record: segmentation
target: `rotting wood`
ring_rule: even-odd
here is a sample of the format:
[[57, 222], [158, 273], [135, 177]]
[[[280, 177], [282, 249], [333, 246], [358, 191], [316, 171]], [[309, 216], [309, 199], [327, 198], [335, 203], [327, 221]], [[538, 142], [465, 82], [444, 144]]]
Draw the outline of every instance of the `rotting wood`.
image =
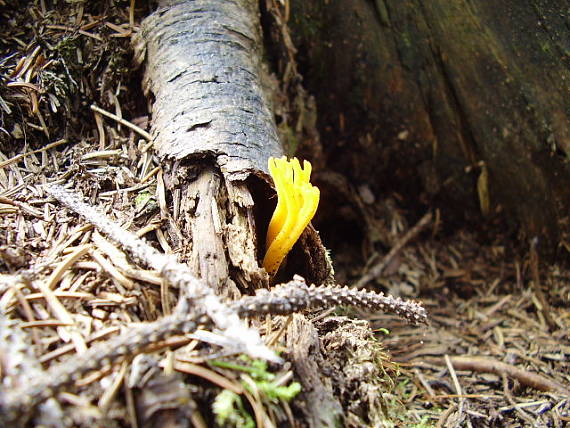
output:
[[196, 179], [188, 184], [183, 190], [181, 198], [181, 210], [184, 214], [182, 219], [192, 215], [192, 219], [187, 219], [186, 226], [190, 228], [189, 232], [192, 239], [192, 246], [189, 252], [190, 256], [189, 265], [197, 275], [218, 293], [234, 297], [239, 296], [239, 292], [234, 286], [230, 290], [228, 262], [225, 256], [222, 225], [222, 220], [221, 216], [223, 212], [220, 207], [224, 205], [223, 197], [220, 193], [220, 176], [211, 170], [205, 168]]
[[[256, 211], [254, 201], [256, 197], [269, 209], [270, 181], [267, 176], [267, 161], [270, 156], [280, 156], [282, 151], [267, 96], [263, 91], [263, 70], [261, 64], [261, 41], [257, 2], [249, 0], [235, 0], [229, 1], [202, 0], [190, 2], [162, 2], [160, 9], [145, 19], [134, 42], [138, 63], [145, 61], [144, 89], [153, 100], [152, 135], [155, 147], [164, 165], [164, 182], [167, 190], [180, 196], [173, 217], [179, 219], [177, 227], [168, 222], [173, 247], [188, 264], [218, 292], [224, 295], [238, 297], [240, 288], [268, 286], [269, 278], [259, 264], [264, 247], [258, 243], [268, 220]], [[290, 257], [305, 258], [310, 254], [311, 261], [300, 261], [301, 271], [311, 282], [321, 283], [330, 276], [330, 265], [326, 261], [326, 252], [313, 228], [309, 227], [298, 245], [302, 247]], [[252, 195], [253, 182], [257, 182], [258, 195]], [[160, 209], [164, 220], [170, 218]]]
[[341, 404], [333, 393], [332, 380], [319, 377], [324, 363], [320, 350], [320, 344], [318, 333], [313, 325], [304, 317], [300, 315], [293, 315], [293, 320], [287, 331], [287, 346], [291, 351], [291, 358], [295, 371], [303, 385], [302, 400], [299, 406], [304, 415], [304, 421], [312, 428], [341, 426], [344, 416]]
[[243, 288], [249, 288], [253, 284], [259, 284], [266, 280], [265, 272], [260, 271], [256, 255], [257, 248], [256, 243], [257, 237], [253, 234], [256, 230], [254, 214], [254, 201], [248, 188], [244, 181], [229, 181], [225, 183], [228, 194], [228, 200], [233, 202], [229, 204], [227, 215], [230, 217], [226, 223], [226, 238], [229, 260], [232, 266], [241, 266], [241, 269], [237, 270], [235, 274], [235, 281]]

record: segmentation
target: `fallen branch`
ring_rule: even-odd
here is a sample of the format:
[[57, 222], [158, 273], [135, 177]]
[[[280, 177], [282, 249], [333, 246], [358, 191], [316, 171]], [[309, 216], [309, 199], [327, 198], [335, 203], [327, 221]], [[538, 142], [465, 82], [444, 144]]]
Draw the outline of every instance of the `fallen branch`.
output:
[[570, 396], [570, 391], [563, 385], [546, 377], [519, 368], [487, 357], [456, 356], [451, 358], [451, 364], [458, 370], [469, 370], [481, 372], [493, 373], [500, 376], [504, 374], [519, 381], [523, 385], [542, 391], [551, 391], [561, 393]]
[[[0, 310], [0, 342], [7, 352], [2, 352], [2, 375], [3, 379], [2, 386], [5, 391], [19, 391], [25, 385], [29, 385], [32, 381], [43, 377], [44, 372], [40, 363], [32, 352], [27, 336], [17, 321], [7, 318], [4, 313]], [[62, 412], [60, 406], [55, 400], [51, 401], [40, 406], [37, 422], [50, 426], [58, 426], [49, 424], [62, 418]], [[5, 408], [3, 399], [0, 395], [0, 421], [3, 426], [20, 426], [8, 424], [10, 416], [22, 413], [23, 408], [13, 408], [11, 413]], [[39, 405], [51, 397], [46, 397], [35, 405]], [[13, 395], [13, 398], [20, 398]], [[8, 420], [4, 420], [8, 415]]]
[[[0, 421], [6, 425], [23, 424], [34, 415], [35, 408], [92, 371], [99, 370], [125, 359], [129, 359], [152, 348], [155, 343], [173, 336], [192, 332], [201, 324], [218, 327], [225, 338], [224, 344], [231, 352], [246, 353], [252, 356], [281, 361], [262, 343], [258, 332], [247, 327], [238, 316], [256, 316], [270, 314], [284, 315], [308, 309], [320, 309], [336, 305], [354, 306], [374, 311], [380, 310], [392, 312], [413, 323], [427, 323], [426, 310], [418, 303], [368, 291], [360, 291], [346, 287], [308, 286], [300, 276], [295, 276], [291, 282], [275, 287], [272, 291], [261, 290], [257, 296], [247, 296], [229, 305], [222, 303], [212, 290], [189, 272], [187, 267], [159, 252], [131, 233], [126, 231], [93, 208], [80, 201], [79, 197], [67, 191], [60, 186], [52, 185], [46, 190], [62, 203], [85, 218], [139, 261], [159, 271], [162, 276], [182, 291], [182, 295], [174, 313], [157, 321], [130, 328], [123, 334], [88, 349], [83, 353], [51, 367], [47, 372], [40, 372], [24, 386], [0, 391]], [[535, 375], [541, 382], [534, 380], [533, 385], [556, 386], [557, 390], [563, 390], [562, 386], [547, 383], [539, 376]], [[458, 359], [458, 364], [467, 360]]]
[[430, 223], [432, 219], [432, 214], [429, 212], [421, 218], [419, 222], [406, 233], [392, 248], [383, 258], [380, 262], [373, 267], [365, 274], [359, 280], [354, 287], [361, 290], [370, 281], [380, 276], [386, 267], [400, 251]]
[[368, 310], [372, 312], [380, 311], [394, 313], [414, 324], [427, 324], [427, 313], [421, 304], [413, 301], [369, 291], [345, 287], [307, 285], [302, 277], [296, 275], [290, 282], [276, 286], [271, 291], [259, 290], [257, 296], [247, 296], [237, 301], [233, 305], [238, 313], [243, 316], [257, 315], [265, 313], [285, 315], [309, 309], [323, 309], [333, 306], [350, 306]]
[[98, 230], [120, 246], [138, 261], [158, 271], [171, 285], [180, 289], [191, 298], [193, 303], [192, 310], [199, 308], [211, 319], [213, 323], [234, 346], [233, 352], [241, 352], [246, 353], [255, 358], [261, 358], [277, 362], [281, 361], [276, 355], [263, 344], [257, 331], [246, 326], [234, 310], [222, 302], [212, 289], [192, 274], [188, 267], [176, 261], [172, 256], [161, 253], [133, 234], [125, 230], [92, 207], [82, 202], [78, 196], [57, 185], [47, 186], [47, 191], [59, 201], [94, 225]]

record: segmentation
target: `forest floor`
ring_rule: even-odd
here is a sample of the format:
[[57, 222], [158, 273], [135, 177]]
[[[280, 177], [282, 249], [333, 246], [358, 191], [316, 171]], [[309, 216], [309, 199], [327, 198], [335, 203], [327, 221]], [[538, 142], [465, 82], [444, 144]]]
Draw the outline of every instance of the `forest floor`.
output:
[[[569, 423], [570, 337], [570, 314], [568, 307], [570, 288], [568, 270], [546, 264], [533, 276], [533, 259], [506, 256], [505, 245], [486, 245], [479, 242], [474, 234], [459, 231], [444, 239], [430, 239], [405, 247], [391, 268], [393, 273], [377, 281], [382, 289], [412, 291], [425, 304], [430, 314], [431, 325], [427, 328], [407, 326], [383, 315], [368, 318], [375, 330], [387, 329], [390, 333], [380, 341], [411, 381], [398, 394], [405, 400], [407, 409], [416, 415], [416, 420], [429, 421], [437, 426], [494, 426], [515, 427], [520, 426], [563, 427]], [[533, 284], [535, 280], [541, 292]]]
[[[137, 70], [131, 70], [129, 42], [135, 19], [126, 2], [100, 9], [77, 1], [64, 10], [46, 10], [44, 3], [10, 8], [0, 0], [0, 54], [0, 311], [26, 332], [26, 343], [44, 369], [92, 343], [111, 337], [131, 323], [156, 320], [170, 309], [160, 275], [135, 265], [90, 225], [64, 209], [44, 191], [45, 183], [67, 184], [83, 194], [87, 201], [165, 252], [173, 249], [161, 230], [160, 195], [165, 193], [159, 164], [146, 131], [149, 120]], [[389, 259], [381, 274], [369, 282], [366, 287], [421, 301], [429, 312], [430, 326], [409, 326], [397, 318], [382, 314], [356, 314], [368, 320], [388, 358], [385, 369], [391, 386], [381, 391], [384, 426], [563, 427], [570, 423], [570, 269], [544, 263], [534, 251], [516, 251], [517, 243], [499, 236], [483, 241], [477, 233], [460, 230], [443, 234], [437, 222], [426, 225], [423, 232]], [[133, 422], [132, 394], [136, 386], [121, 388], [128, 378], [127, 365], [118, 365], [113, 373], [106, 367], [81, 382], [80, 389], [60, 394], [60, 403], [75, 410], [67, 414], [73, 425], [124, 426]], [[197, 406], [213, 401], [212, 387], [239, 390], [239, 376], [194, 359], [174, 364], [168, 347], [199, 346], [195, 338], [176, 338], [156, 345], [165, 363], [199, 380], [191, 392], [201, 396]], [[351, 255], [362, 252], [361, 246], [342, 248], [334, 255], [340, 282], [356, 283], [372, 266], [387, 261], [378, 244], [366, 253], [369, 263], [354, 263]], [[155, 385], [148, 402], [164, 409], [179, 397], [165, 395], [168, 385]], [[393, 224], [381, 225], [394, 244], [408, 230], [394, 207]], [[259, 398], [247, 397], [259, 424], [265, 414], [270, 421], [275, 411], [256, 408]], [[191, 419], [195, 426], [206, 426], [213, 417], [201, 406]], [[2, 366], [3, 385], [8, 387], [10, 371]], [[1, 349], [2, 365], [7, 361], [6, 353], [28, 351]], [[294, 419], [290, 406], [281, 404], [286, 418]], [[385, 221], [374, 217], [370, 208], [368, 224]]]

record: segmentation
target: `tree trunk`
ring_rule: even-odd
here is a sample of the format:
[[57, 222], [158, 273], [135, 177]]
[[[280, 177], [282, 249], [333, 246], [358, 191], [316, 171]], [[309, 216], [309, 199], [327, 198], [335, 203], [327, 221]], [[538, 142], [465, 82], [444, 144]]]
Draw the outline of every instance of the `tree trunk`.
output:
[[[262, 82], [261, 43], [257, 2], [249, 0], [219, 1], [203, 1], [164, 2], [160, 9], [144, 21], [135, 44], [139, 63], [146, 59], [144, 83], [145, 91], [152, 99], [152, 134], [155, 147], [163, 161], [166, 187], [169, 191], [167, 203], [163, 203], [162, 216], [169, 225], [169, 237], [174, 247], [196, 272], [220, 293], [235, 296], [247, 288], [267, 286], [269, 278], [258, 262], [262, 257], [264, 237], [268, 221], [275, 203], [267, 174], [268, 157], [283, 154]], [[306, 275], [310, 281], [321, 282], [327, 276], [324, 249], [312, 227], [301, 242], [305, 251], [320, 256], [320, 263], [302, 262], [304, 270], [296, 272]]]
[[389, 191], [403, 195], [411, 207], [419, 203], [434, 203], [443, 209], [443, 220], [478, 218], [481, 211], [486, 217], [504, 209], [513, 223], [521, 224], [528, 238], [541, 237], [542, 248], [551, 251], [564, 244], [568, 250], [570, 194], [570, 124], [568, 106], [570, 87], [569, 55], [570, 37], [564, 12], [568, 4], [563, 0], [523, 2], [505, 0], [490, 3], [482, 0], [425, 1], [355, 0], [341, 2], [292, 0], [289, 24], [307, 89], [316, 96], [323, 147], [329, 167], [346, 174], [356, 185], [367, 184], [378, 194]]

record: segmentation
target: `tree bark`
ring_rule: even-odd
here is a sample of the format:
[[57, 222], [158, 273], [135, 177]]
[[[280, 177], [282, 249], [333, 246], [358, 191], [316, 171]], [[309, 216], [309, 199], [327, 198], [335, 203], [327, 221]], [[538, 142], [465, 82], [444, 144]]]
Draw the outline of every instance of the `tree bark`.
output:
[[140, 45], [139, 56], [145, 52], [148, 58], [144, 81], [145, 92], [154, 96], [152, 133], [155, 147], [161, 157], [175, 160], [212, 156], [230, 179], [244, 179], [251, 171], [267, 171], [268, 156], [278, 156], [282, 153], [269, 105], [262, 89], [261, 74], [261, 43], [256, 2], [245, 0], [220, 1], [195, 1], [163, 2], [162, 8], [145, 20], [140, 33], [146, 44]]
[[429, 1], [354, 0], [343, 2], [292, 0], [290, 26], [307, 89], [316, 95], [324, 151], [330, 168], [347, 174], [356, 185], [366, 183], [378, 194], [389, 190], [405, 196], [411, 207], [418, 203], [435, 203], [443, 209], [444, 219], [478, 218], [477, 212], [492, 214], [504, 209], [514, 222], [520, 224], [528, 237], [541, 237], [544, 249], [554, 250], [558, 244], [568, 246], [570, 197], [570, 124], [568, 106], [570, 87], [569, 53], [570, 39], [564, 15], [567, 3], [561, 0], [524, 2], [505, 0], [491, 3], [479, 0]]

